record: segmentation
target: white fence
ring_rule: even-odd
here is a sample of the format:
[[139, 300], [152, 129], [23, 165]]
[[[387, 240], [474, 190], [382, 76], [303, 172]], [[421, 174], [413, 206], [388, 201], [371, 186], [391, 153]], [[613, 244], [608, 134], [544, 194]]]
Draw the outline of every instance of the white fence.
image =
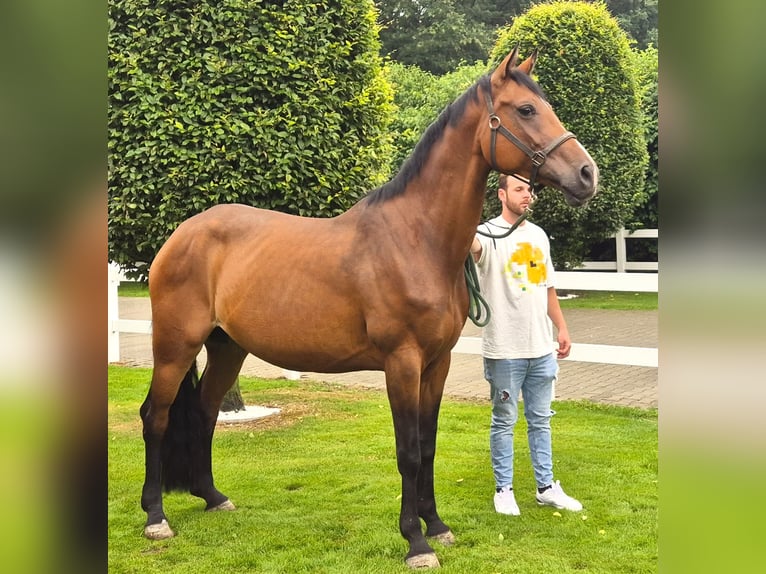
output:
[[556, 272], [556, 285], [557, 291], [568, 290], [593, 291], [658, 292], [658, 273], [620, 273], [585, 271], [571, 271], [569, 272]]
[[629, 271], [658, 271], [658, 262], [637, 262], [627, 261], [626, 239], [658, 239], [658, 229], [643, 229], [630, 232], [622, 228], [613, 236], [616, 242], [616, 261], [600, 262], [585, 262], [579, 267], [584, 270], [615, 271], [621, 273]]
[[[557, 272], [557, 290], [590, 290], [652, 292], [658, 292], [658, 273], [624, 273], [583, 271]], [[658, 349], [654, 348], [573, 343], [570, 355], [566, 360], [584, 362], [651, 367], [658, 367]], [[125, 277], [116, 265], [109, 265], [108, 317], [108, 362], [116, 362], [120, 361], [120, 348], [119, 339], [120, 333], [151, 333], [151, 321], [122, 319], [119, 316], [118, 285]], [[455, 347], [454, 353], [481, 354], [481, 339], [477, 337], [461, 337]], [[285, 377], [292, 379], [298, 378], [300, 374], [292, 371], [285, 371]]]

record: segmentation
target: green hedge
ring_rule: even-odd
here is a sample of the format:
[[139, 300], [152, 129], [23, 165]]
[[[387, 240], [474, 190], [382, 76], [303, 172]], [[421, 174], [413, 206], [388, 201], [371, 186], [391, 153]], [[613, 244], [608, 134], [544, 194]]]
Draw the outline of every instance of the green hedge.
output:
[[372, 0], [287, 0], [281, 3], [264, 0], [112, 0], [109, 4], [109, 258], [143, 277], [157, 250], [181, 221], [215, 204], [236, 202], [308, 216], [332, 216], [340, 213], [388, 177], [392, 91], [383, 74]]
[[396, 107], [396, 113], [390, 128], [393, 140], [392, 171], [397, 171], [411, 153], [429, 125], [436, 120], [445, 107], [451, 103], [476, 82], [479, 77], [487, 72], [486, 63], [464, 64], [450, 72], [439, 77], [416, 66], [406, 65], [390, 61], [386, 66], [386, 73], [394, 91], [394, 103]]
[[646, 174], [646, 193], [649, 198], [646, 204], [639, 209], [634, 215], [634, 221], [628, 225], [633, 228], [642, 227], [655, 228], [658, 224], [658, 194], [659, 182], [658, 171], [659, 153], [658, 130], [658, 50], [651, 46], [644, 50], [635, 53], [635, 64], [638, 71], [642, 90], [642, 108], [644, 119], [644, 132], [649, 158]]
[[589, 151], [600, 167], [599, 193], [585, 209], [568, 207], [558, 191], [545, 189], [535, 205], [532, 219], [541, 224], [551, 236], [553, 259], [558, 267], [567, 268], [579, 264], [592, 243], [607, 237], [630, 219], [637, 208], [647, 201], [645, 178], [648, 159], [641, 108], [641, 92], [627, 37], [602, 3], [558, 1], [534, 6], [500, 34], [491, 54], [490, 63], [496, 64], [518, 43], [524, 57], [537, 47], [541, 52], [534, 72], [560, 119]]

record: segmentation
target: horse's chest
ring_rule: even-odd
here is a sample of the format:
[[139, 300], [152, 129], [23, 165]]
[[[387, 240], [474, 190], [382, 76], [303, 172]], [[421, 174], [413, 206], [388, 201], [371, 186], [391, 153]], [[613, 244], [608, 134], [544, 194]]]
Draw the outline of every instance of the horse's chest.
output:
[[461, 332], [464, 320], [461, 313], [460, 305], [452, 298], [445, 298], [438, 300], [433, 300], [431, 304], [422, 306], [418, 312], [413, 312], [409, 317], [408, 323], [419, 339], [440, 345], [444, 343], [450, 343], [455, 341]]

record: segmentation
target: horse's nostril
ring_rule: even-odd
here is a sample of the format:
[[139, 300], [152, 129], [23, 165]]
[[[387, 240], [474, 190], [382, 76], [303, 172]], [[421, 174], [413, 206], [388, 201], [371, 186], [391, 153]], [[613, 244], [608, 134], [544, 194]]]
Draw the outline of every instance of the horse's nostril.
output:
[[587, 163], [580, 168], [580, 176], [583, 182], [590, 186], [595, 186], [596, 182], [596, 174], [598, 173], [593, 165]]

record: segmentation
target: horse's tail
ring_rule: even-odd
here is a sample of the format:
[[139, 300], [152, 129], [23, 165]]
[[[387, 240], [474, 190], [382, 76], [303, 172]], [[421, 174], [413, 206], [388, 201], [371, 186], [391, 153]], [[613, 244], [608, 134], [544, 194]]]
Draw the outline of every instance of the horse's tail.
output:
[[[161, 454], [162, 465], [161, 470], [161, 483], [165, 491], [189, 491], [194, 487], [194, 478], [198, 476], [201, 469], [197, 468], [200, 459], [198, 451], [204, 448], [206, 440], [206, 432], [201, 401], [196, 361], [187, 372], [182, 381], [176, 397], [170, 408], [168, 425], [162, 441]], [[141, 415], [143, 419], [149, 410], [150, 401], [148, 396], [141, 408]]]

